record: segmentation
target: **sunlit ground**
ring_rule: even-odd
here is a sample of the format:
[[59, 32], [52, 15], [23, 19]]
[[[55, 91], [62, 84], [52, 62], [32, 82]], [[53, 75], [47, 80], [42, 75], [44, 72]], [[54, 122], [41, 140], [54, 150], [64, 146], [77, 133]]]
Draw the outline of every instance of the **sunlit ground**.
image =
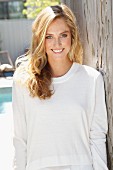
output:
[[[14, 151], [13, 150], [12, 135], [13, 128], [12, 127], [12, 113], [10, 112], [6, 114], [0, 114], [0, 170], [12, 170], [13, 154]], [[10, 105], [9, 107], [11, 107]]]
[[[13, 122], [12, 107], [12, 103], [10, 102], [6, 102], [6, 104], [5, 102], [3, 106], [5, 109], [4, 108], [3, 113], [0, 113], [0, 170], [13, 170], [13, 161], [14, 153], [13, 142], [12, 138], [13, 140]], [[0, 80], [0, 84], [1, 86], [1, 82]]]

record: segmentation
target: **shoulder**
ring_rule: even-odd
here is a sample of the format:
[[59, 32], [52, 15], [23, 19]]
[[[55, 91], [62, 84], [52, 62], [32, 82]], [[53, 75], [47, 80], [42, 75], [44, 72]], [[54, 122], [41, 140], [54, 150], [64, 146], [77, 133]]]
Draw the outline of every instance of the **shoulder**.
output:
[[28, 62], [26, 61], [22, 62], [18, 67], [17, 66], [15, 72], [14, 73], [13, 80], [15, 83], [22, 84], [24, 85], [29, 77], [29, 74], [27, 70], [28, 66]]
[[101, 82], [103, 82], [104, 78], [103, 80], [103, 76], [101, 72], [92, 67], [91, 66], [78, 64], [78, 66], [79, 66], [77, 70], [78, 74], [78, 78], [82, 81], [87, 82], [91, 83], [90, 82], [94, 84], [100, 81]]
[[86, 65], [80, 65], [80, 69], [82, 73], [83, 74], [89, 77], [94, 78], [99, 78], [97, 77], [102, 76], [101, 72], [100, 72], [94, 68], [90, 66]]

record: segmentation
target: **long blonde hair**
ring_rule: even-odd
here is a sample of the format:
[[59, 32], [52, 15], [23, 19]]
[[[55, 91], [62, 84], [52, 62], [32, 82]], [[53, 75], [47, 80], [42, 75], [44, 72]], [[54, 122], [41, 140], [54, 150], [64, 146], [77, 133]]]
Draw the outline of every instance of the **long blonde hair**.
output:
[[28, 68], [29, 77], [27, 80], [27, 86], [30, 92], [30, 95], [34, 97], [37, 96], [41, 99], [43, 99], [50, 98], [53, 93], [51, 89], [50, 90], [51, 82], [51, 73], [49, 67], [48, 61], [47, 60], [47, 56], [45, 50], [45, 40], [46, 32], [51, 22], [57, 18], [63, 18], [67, 24], [71, 31], [71, 35], [72, 41], [70, 52], [68, 54], [69, 59], [74, 62], [81, 63], [82, 63], [82, 59], [83, 51], [79, 36], [78, 30], [75, 17], [73, 13], [66, 5], [62, 4], [61, 5], [51, 6], [46, 8], [40, 12], [37, 16], [37, 17], [33, 23], [32, 28], [32, 41], [28, 56], [29, 60], [29, 64], [27, 70]]

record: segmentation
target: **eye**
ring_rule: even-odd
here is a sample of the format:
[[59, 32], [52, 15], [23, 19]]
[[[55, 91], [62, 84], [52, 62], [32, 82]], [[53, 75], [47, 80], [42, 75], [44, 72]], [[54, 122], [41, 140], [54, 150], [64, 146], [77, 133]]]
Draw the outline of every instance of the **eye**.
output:
[[69, 35], [65, 34], [61, 34], [61, 37], [65, 38], [66, 37]]
[[52, 39], [52, 36], [48, 35], [47, 37], [46, 35], [46, 39]]

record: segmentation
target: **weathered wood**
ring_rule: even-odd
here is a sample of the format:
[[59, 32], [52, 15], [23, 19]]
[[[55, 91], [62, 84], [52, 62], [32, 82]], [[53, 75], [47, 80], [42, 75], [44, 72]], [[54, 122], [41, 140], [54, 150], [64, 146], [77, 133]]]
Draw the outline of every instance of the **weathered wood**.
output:
[[84, 63], [98, 69], [99, 70], [103, 72], [104, 82], [105, 80], [106, 101], [108, 114], [108, 118], [109, 126], [107, 138], [108, 156], [109, 170], [113, 170], [113, 1], [111, 0], [62, 0], [62, 2], [66, 4], [71, 7], [71, 8], [74, 12], [76, 16], [79, 27], [81, 38], [83, 44], [84, 50]]

